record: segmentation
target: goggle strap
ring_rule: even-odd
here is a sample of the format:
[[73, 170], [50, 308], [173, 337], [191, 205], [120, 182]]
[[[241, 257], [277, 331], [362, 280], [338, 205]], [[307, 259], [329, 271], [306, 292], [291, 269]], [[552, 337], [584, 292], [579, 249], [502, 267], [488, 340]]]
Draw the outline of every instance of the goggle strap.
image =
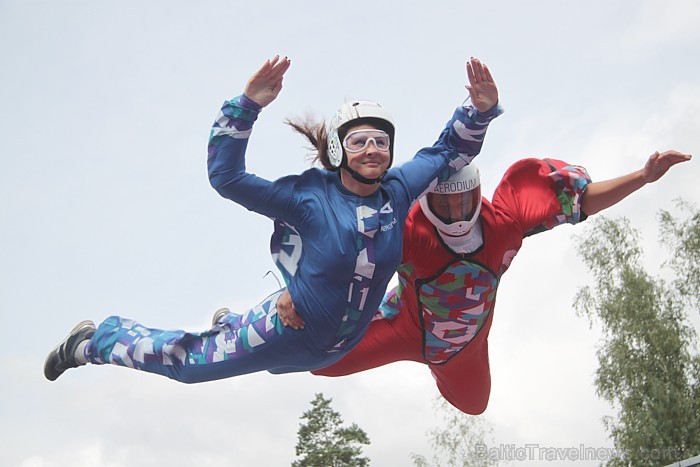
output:
[[381, 183], [383, 179], [387, 172], [382, 173], [378, 178], [372, 179], [367, 178], [361, 175], [352, 169], [347, 165], [347, 161], [345, 157], [344, 157], [342, 162], [339, 168], [345, 169], [355, 180], [359, 182], [367, 185], [371, 185]]

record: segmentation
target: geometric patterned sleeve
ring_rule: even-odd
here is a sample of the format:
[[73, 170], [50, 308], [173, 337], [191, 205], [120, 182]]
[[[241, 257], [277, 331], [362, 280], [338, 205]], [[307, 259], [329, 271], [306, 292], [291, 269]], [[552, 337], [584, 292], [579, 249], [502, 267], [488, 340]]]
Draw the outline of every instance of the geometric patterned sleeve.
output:
[[411, 274], [407, 269], [412, 269], [412, 265], [409, 263], [404, 263], [399, 267], [398, 274], [398, 285], [387, 291], [377, 311], [373, 317], [373, 320], [382, 319], [393, 319], [403, 310], [408, 309], [404, 302], [404, 293], [406, 290], [407, 285], [406, 278]]
[[561, 212], [552, 218], [543, 223], [543, 227], [547, 230], [564, 223], [575, 224], [586, 219], [586, 215], [581, 209], [581, 197], [591, 180], [589, 175], [585, 168], [575, 165], [570, 165], [562, 161], [551, 159], [543, 159], [553, 171], [548, 175], [554, 182], [557, 198], [561, 207]]
[[293, 209], [295, 201], [294, 192], [296, 178], [286, 177], [273, 182], [246, 171], [246, 152], [253, 125], [262, 109], [259, 105], [245, 96], [241, 95], [223, 104], [211, 129], [208, 148], [208, 156], [207, 160], [209, 179], [212, 186], [220, 195], [241, 205], [247, 209], [269, 217], [291, 220], [290, 216], [294, 215]]
[[262, 108], [257, 104], [249, 99], [245, 95], [241, 95], [223, 104], [210, 131], [207, 162], [209, 178], [212, 186], [224, 197], [246, 205], [236, 197], [237, 184], [231, 182], [246, 173], [245, 157], [248, 141], [252, 132], [252, 128]]
[[419, 198], [429, 187], [446, 180], [453, 174], [468, 164], [478, 155], [481, 150], [487, 130], [491, 121], [503, 113], [502, 107], [498, 104], [484, 112], [477, 111], [468, 98], [464, 104], [456, 109], [452, 117], [446, 125], [435, 143], [430, 147], [426, 147], [418, 151], [414, 157], [401, 165], [390, 170], [386, 179], [399, 178], [401, 186], [405, 187], [407, 198], [412, 202]]
[[517, 161], [506, 172], [494, 193], [493, 202], [501, 211], [508, 214], [514, 223], [520, 227], [523, 237], [546, 231], [563, 224], [573, 224], [586, 220], [586, 214], [581, 211], [581, 198], [591, 180], [585, 168], [554, 159], [543, 159], [530, 158]]
[[220, 111], [210, 132], [209, 145], [209, 152], [212, 152], [219, 143], [229, 137], [240, 139], [246, 139], [250, 136], [252, 127], [262, 109], [258, 104], [248, 98], [244, 95], [240, 95], [231, 100], [224, 103]]

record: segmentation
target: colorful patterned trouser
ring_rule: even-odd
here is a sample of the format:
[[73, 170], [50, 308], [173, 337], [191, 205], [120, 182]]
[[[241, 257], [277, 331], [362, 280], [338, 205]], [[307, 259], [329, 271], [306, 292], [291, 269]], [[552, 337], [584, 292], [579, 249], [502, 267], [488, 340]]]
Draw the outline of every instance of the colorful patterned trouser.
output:
[[323, 366], [328, 356], [309, 345], [303, 330], [294, 330], [283, 326], [277, 314], [276, 303], [284, 288], [266, 298], [263, 302], [243, 314], [228, 314], [208, 331], [192, 333], [179, 330], [171, 331], [148, 328], [132, 320], [113, 316], [101, 323], [86, 348], [85, 355], [90, 362], [96, 364], [113, 364], [137, 369], [166, 376], [181, 382], [192, 383], [220, 379], [265, 370], [276, 372], [306, 371]]

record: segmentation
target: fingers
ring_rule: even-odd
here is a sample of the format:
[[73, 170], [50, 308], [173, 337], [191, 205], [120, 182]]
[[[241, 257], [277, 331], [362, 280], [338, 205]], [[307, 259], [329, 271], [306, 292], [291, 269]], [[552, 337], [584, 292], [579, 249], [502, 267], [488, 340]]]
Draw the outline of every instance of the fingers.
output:
[[287, 56], [280, 59], [279, 55], [277, 55], [271, 59], [268, 59], [254, 75], [256, 79], [269, 81], [272, 82], [278, 82], [291, 65], [291, 61]]
[[303, 320], [296, 314], [295, 313], [294, 318], [295, 319], [290, 319], [289, 322], [289, 326], [296, 330], [303, 329], [305, 324]]
[[475, 83], [476, 79], [473, 68], [470, 62], [467, 62], [466, 66], [467, 70], [468, 79], [470, 83]]
[[662, 153], [656, 152], [650, 157], [650, 163], [655, 164], [660, 164], [667, 167], [670, 167], [679, 163], [688, 161], [692, 159], [692, 155], [688, 154], [681, 153], [677, 151], [672, 150], [670, 151], [666, 151]]
[[670, 151], [666, 151], [662, 153], [658, 153], [658, 151], [654, 154], [659, 154], [659, 156], [660, 157], [672, 160], [684, 161], [692, 159], [692, 155], [679, 152], [680, 151], [671, 150]]
[[470, 84], [474, 85], [483, 82], [493, 81], [492, 80], [490, 73], [485, 65], [481, 63], [479, 59], [472, 57], [467, 64], [467, 73]]
[[281, 59], [277, 56], [270, 63], [271, 68], [269, 72], [269, 76], [270, 80], [276, 82], [281, 80], [283, 76], [289, 68], [291, 64], [291, 60], [286, 56]]
[[657, 151], [650, 156], [644, 168], [643, 178], [646, 183], [650, 183], [655, 181], [664, 176], [671, 167], [677, 164], [688, 161], [692, 159], [692, 155], [679, 152], [674, 150], [672, 150], [661, 153]]
[[472, 57], [471, 61], [472, 67], [474, 70], [474, 72], [477, 82], [481, 82], [486, 81], [486, 77], [484, 71], [484, 67], [482, 63], [477, 59]]
[[486, 81], [490, 82], [494, 82], [494, 80], [491, 74], [490, 70], [487, 65], [484, 64], [483, 67], [485, 77]]
[[277, 98], [282, 88], [283, 77], [292, 62], [286, 57], [281, 58], [277, 55], [271, 59], [267, 60], [254, 75], [250, 78], [245, 87], [244, 94], [250, 99], [262, 107], [265, 107]]
[[256, 73], [254, 75], [255, 78], [261, 78], [267, 75], [272, 67], [272, 65], [276, 59], [279, 57], [275, 56], [271, 61], [270, 59], [266, 60]]
[[305, 324], [303, 320], [296, 312], [296, 310], [292, 308], [291, 310], [285, 311], [278, 309], [278, 315], [282, 323], [286, 327], [290, 327], [296, 330], [303, 329]]
[[469, 82], [465, 87], [469, 93], [471, 102], [478, 111], [482, 112], [486, 112], [498, 103], [498, 90], [488, 67], [476, 58], [472, 57], [466, 64], [467, 73]]
[[285, 290], [281, 296], [277, 299], [277, 314], [280, 320], [285, 327], [289, 326], [295, 329], [303, 329], [305, 324], [302, 318], [297, 313], [293, 302], [288, 290]]

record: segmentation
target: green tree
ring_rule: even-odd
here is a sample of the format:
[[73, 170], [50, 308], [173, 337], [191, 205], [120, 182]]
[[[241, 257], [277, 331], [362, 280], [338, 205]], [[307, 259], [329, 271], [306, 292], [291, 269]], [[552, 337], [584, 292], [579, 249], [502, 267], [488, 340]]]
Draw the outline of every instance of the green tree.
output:
[[[616, 447], [616, 454], [607, 464], [611, 466], [648, 466], [665, 465], [700, 453], [700, 360], [697, 354], [695, 332], [688, 323], [684, 307], [691, 290], [678, 288], [679, 282], [670, 284], [659, 278], [650, 276], [641, 265], [642, 254], [639, 244], [639, 234], [626, 219], [610, 220], [604, 217], [595, 220], [580, 239], [580, 253], [594, 277], [594, 285], [580, 288], [575, 299], [575, 307], [578, 313], [601, 326], [603, 337], [597, 353], [599, 364], [595, 378], [597, 394], [612, 404], [617, 413], [614, 417], [605, 417], [604, 422]], [[672, 236], [679, 231], [670, 215], [662, 214], [662, 231]], [[697, 270], [698, 247], [694, 253], [668, 263], [679, 265], [694, 261]]]
[[688, 219], [676, 219], [669, 211], [662, 210], [660, 214], [661, 230], [661, 239], [671, 251], [670, 259], [665, 263], [674, 271], [676, 278], [674, 284], [676, 289], [686, 301], [689, 307], [700, 310], [700, 211], [693, 205], [678, 199], [676, 203], [679, 208], [689, 212]]
[[433, 453], [431, 462], [421, 454], [411, 453], [410, 457], [416, 467], [437, 467], [441, 466], [458, 467], [486, 467], [498, 465], [498, 459], [490, 455], [490, 450], [487, 444], [487, 440], [493, 442], [491, 438], [492, 429], [489, 423], [481, 416], [468, 415], [451, 406], [446, 400], [438, 396], [433, 404], [435, 411], [442, 420], [442, 427], [430, 429], [427, 433], [432, 445]]
[[369, 438], [365, 431], [355, 424], [348, 427], [341, 427], [343, 421], [339, 413], [331, 408], [332, 399], [327, 399], [319, 392], [311, 402], [312, 408], [304, 413], [300, 419], [307, 421], [301, 424], [298, 433], [298, 441], [296, 447], [296, 455], [304, 457], [293, 462], [292, 467], [331, 467], [364, 466], [369, 465], [369, 458], [361, 457], [362, 451], [361, 445], [371, 444]]

